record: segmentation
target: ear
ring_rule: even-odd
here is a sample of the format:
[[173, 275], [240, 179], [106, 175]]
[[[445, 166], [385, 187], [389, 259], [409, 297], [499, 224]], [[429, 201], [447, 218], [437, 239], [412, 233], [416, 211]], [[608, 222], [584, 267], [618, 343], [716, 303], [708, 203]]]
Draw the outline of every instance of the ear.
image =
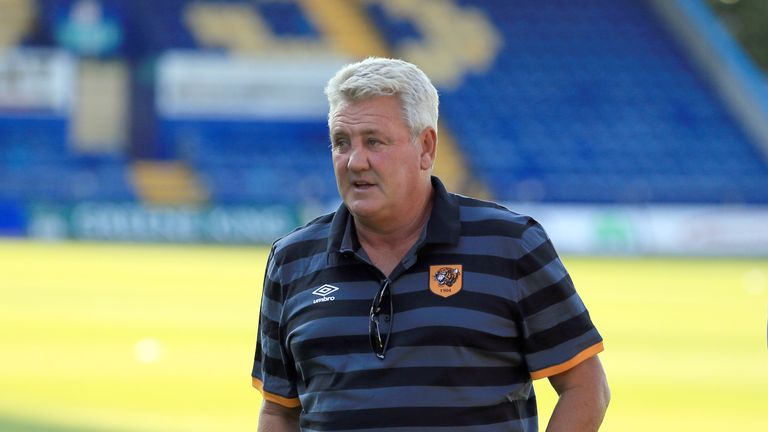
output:
[[428, 127], [422, 131], [419, 137], [420, 152], [420, 168], [423, 170], [432, 170], [436, 156], [437, 140], [437, 133], [432, 127]]

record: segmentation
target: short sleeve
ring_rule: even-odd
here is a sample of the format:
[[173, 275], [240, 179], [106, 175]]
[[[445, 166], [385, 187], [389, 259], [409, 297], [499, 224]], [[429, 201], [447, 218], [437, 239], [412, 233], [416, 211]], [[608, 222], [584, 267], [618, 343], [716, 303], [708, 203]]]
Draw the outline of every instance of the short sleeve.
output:
[[252, 374], [252, 385], [261, 392], [264, 399], [291, 408], [300, 406], [296, 385], [295, 372], [291, 358], [287, 351], [281, 338], [281, 322], [284, 294], [277, 274], [273, 248], [269, 257], [265, 274], [260, 313], [257, 339]]
[[558, 374], [573, 367], [603, 350], [603, 340], [594, 325], [584, 304], [576, 291], [572, 280], [543, 228], [532, 220], [522, 237], [523, 254], [517, 262], [516, 273], [518, 288], [518, 304], [523, 333], [523, 355], [532, 378], [538, 379]]

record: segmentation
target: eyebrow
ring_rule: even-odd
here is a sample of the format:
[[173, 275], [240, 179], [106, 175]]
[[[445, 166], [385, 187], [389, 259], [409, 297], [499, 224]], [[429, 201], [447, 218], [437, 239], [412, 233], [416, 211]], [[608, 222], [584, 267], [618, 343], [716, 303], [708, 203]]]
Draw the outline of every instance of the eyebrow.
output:
[[[387, 137], [387, 135], [384, 131], [377, 129], [370, 128], [359, 131], [359, 135], [366, 136], [376, 135], [384, 137]], [[332, 131], [331, 138], [344, 137], [351, 135], [345, 131], [339, 130], [335, 130], [337, 131]]]

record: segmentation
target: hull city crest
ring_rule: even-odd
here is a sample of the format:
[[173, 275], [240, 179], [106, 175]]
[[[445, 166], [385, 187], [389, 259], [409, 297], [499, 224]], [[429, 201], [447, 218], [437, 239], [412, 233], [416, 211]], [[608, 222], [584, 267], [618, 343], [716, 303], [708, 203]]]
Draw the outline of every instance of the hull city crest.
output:
[[429, 284], [430, 290], [437, 295], [446, 298], [456, 294], [462, 289], [463, 276], [462, 265], [458, 264], [456, 265], [434, 265], [430, 266], [429, 275], [430, 275]]

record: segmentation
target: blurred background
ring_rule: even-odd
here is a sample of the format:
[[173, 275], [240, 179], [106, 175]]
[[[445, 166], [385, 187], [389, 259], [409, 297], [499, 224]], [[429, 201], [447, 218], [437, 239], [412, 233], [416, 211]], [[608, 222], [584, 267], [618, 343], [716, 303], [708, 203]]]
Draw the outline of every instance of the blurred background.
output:
[[[607, 430], [682, 430], [698, 419], [696, 430], [759, 430], [768, 420], [758, 407], [767, 405], [766, 308], [768, 273], [768, 2], [757, 0], [419, 0], [0, 0], [0, 295], [0, 431], [183, 430], [253, 430], [259, 399], [248, 384], [266, 245], [299, 224], [338, 206], [327, 139], [325, 83], [341, 65], [372, 55], [403, 58], [422, 67], [442, 94], [437, 173], [453, 191], [491, 199], [539, 219], [569, 263], [607, 337], [606, 366], [618, 376], [619, 400], [637, 400], [606, 420]], [[670, 356], [683, 353], [678, 370], [664, 381], [684, 378], [675, 399], [692, 403], [678, 413], [665, 404], [648, 417], [665, 384], [648, 387], [649, 372], [667, 368]], [[733, 409], [717, 420], [701, 414], [723, 408], [723, 402], [700, 397], [726, 393]], [[748, 375], [734, 388], [702, 387], [704, 382], [729, 382], [737, 369]], [[634, 342], [660, 338], [663, 343], [639, 352]]]
[[0, 15], [0, 234], [38, 238], [266, 244], [295, 224], [335, 207], [338, 201], [327, 152], [325, 82], [340, 65], [370, 55], [402, 57], [421, 66], [442, 92], [438, 173], [454, 190], [507, 202], [542, 219], [565, 252], [736, 254], [768, 253], [768, 226], [764, 207], [768, 202], [768, 92], [763, 68], [768, 67], [767, 5], [759, 1], [569, 1], [525, 2], [451, 0], [439, 1], [372, 1], [1, 0]]

